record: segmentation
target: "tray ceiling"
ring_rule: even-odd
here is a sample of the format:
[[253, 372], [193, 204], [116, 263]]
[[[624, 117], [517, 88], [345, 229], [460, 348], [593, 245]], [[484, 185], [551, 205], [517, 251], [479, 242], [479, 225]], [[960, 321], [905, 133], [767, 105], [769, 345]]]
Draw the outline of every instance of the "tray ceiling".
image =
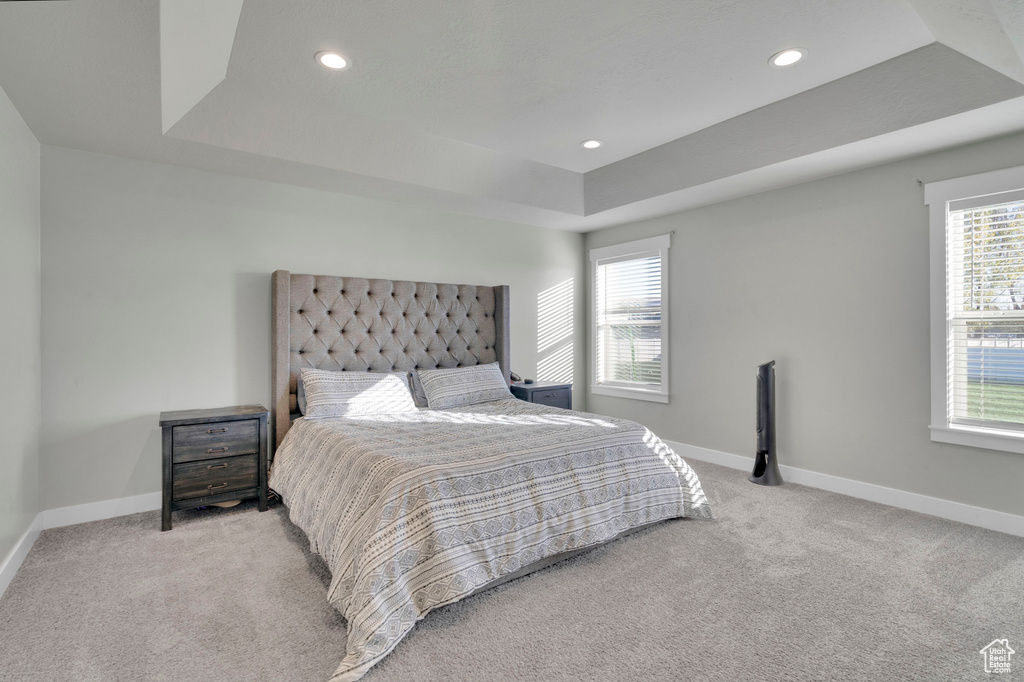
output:
[[[500, 2], [364, 0], [287, 2], [267, 0], [73, 0], [72, 2], [0, 2], [0, 83], [41, 143], [175, 164], [563, 229], [587, 231], [1024, 129], [1024, 5], [1014, 0], [860, 0], [853, 2], [810, 0], [642, 0], [630, 3], [594, 0]], [[354, 62], [349, 70], [333, 73], [313, 62], [315, 52], [338, 49]], [[791, 68], [770, 67], [768, 56], [792, 45], [807, 49], [807, 58]], [[592, 137], [604, 141], [604, 147], [586, 151], [579, 142]]]

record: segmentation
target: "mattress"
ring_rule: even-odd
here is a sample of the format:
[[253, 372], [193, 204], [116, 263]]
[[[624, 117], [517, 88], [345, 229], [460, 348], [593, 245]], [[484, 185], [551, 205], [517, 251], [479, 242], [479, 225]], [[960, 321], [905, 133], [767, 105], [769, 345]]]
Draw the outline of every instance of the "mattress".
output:
[[684, 461], [644, 426], [631, 421], [553, 408], [511, 399], [445, 410], [419, 410], [414, 413], [296, 421], [276, 453], [269, 484], [281, 497], [293, 522], [308, 535], [311, 550], [324, 558], [332, 574], [327, 598], [348, 621], [347, 650], [331, 682], [356, 680], [388, 653], [431, 610], [456, 601], [489, 584], [558, 555], [599, 545], [635, 528], [675, 517], [713, 518], [697, 476]]

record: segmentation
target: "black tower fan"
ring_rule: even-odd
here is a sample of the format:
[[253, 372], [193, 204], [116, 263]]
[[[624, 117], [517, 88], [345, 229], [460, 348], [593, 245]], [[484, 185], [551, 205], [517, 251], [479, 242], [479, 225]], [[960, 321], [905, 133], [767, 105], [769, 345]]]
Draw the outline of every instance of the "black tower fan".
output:
[[776, 453], [775, 418], [775, 361], [770, 361], [757, 367], [757, 422], [756, 426], [757, 442], [754, 470], [748, 480], [759, 485], [776, 486], [784, 484], [779, 470]]

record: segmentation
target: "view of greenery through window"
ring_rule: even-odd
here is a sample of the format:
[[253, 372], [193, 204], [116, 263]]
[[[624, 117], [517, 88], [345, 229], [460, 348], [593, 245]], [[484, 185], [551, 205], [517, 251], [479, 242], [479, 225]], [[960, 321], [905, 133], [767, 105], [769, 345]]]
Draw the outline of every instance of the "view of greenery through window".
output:
[[951, 212], [954, 244], [954, 281], [961, 282], [962, 304], [952, 310], [954, 360], [953, 367], [953, 418], [999, 422], [1015, 425], [1024, 424], [1024, 200]]

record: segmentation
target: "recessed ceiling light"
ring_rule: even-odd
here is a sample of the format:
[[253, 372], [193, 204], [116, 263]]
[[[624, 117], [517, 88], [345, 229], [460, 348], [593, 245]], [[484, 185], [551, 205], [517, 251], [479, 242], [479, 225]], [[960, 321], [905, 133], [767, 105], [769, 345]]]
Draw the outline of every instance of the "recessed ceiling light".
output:
[[581, 146], [587, 149], [595, 149], [600, 147], [604, 144], [599, 140], [592, 139], [581, 142]]
[[335, 70], [343, 70], [348, 68], [352, 64], [347, 58], [337, 52], [327, 51], [320, 51], [315, 57], [317, 62], [326, 67]]
[[773, 55], [769, 60], [769, 64], [779, 67], [784, 67], [793, 65], [800, 61], [806, 54], [807, 50], [803, 48], [788, 48]]

